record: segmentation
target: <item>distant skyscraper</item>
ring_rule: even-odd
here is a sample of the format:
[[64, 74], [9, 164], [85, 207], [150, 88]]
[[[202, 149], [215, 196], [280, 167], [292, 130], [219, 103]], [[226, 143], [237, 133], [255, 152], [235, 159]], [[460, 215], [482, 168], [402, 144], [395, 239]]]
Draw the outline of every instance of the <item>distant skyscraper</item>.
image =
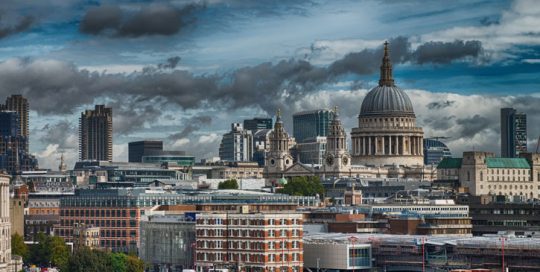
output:
[[308, 141], [315, 141], [316, 137], [321, 136], [327, 136], [330, 128], [330, 124], [334, 117], [333, 111], [326, 109], [320, 109], [318, 110], [308, 111], [296, 113], [293, 116], [293, 135], [297, 143], [300, 143]]
[[29, 145], [28, 141], [29, 137], [29, 104], [26, 98], [21, 95], [12, 95], [6, 99], [5, 105], [3, 105], [3, 109], [16, 112], [19, 114], [20, 124], [20, 128], [19, 135], [24, 136], [27, 140], [25, 146], [25, 152], [29, 152]]
[[518, 113], [515, 109], [511, 108], [501, 108], [501, 157], [506, 157], [510, 158], [514, 157], [518, 157], [520, 153], [527, 152], [527, 127], [526, 114], [522, 113]]
[[20, 134], [20, 128], [21, 124], [18, 112], [4, 110], [0, 112], [0, 169], [5, 170], [8, 174], [14, 175], [23, 171], [33, 170], [37, 168], [37, 161], [35, 157], [31, 155], [26, 151], [28, 140], [28, 138]]
[[434, 138], [433, 139], [427, 138], [423, 139], [424, 157], [424, 165], [439, 165], [437, 164], [443, 160], [441, 159], [448, 157], [448, 158], [452, 157], [450, 150], [444, 143]]
[[15, 137], [20, 136], [20, 121], [19, 114], [15, 111], [0, 111], [0, 135], [3, 137]]
[[223, 135], [223, 137], [219, 149], [219, 156], [221, 160], [226, 161], [251, 161], [253, 156], [253, 136], [252, 132], [248, 130], [244, 130], [240, 123], [231, 123], [231, 131]]
[[142, 156], [153, 155], [157, 153], [163, 151], [163, 141], [147, 140], [143, 140], [145, 141], [129, 142], [128, 159], [129, 162], [142, 162]]
[[87, 110], [81, 114], [79, 132], [79, 142], [80, 160], [95, 160], [112, 161], [112, 108], [107, 108], [103, 105], [96, 105], [94, 110]]
[[248, 119], [243, 121], [243, 128], [246, 130], [251, 130], [253, 133], [258, 130], [265, 129], [272, 129], [272, 119], [270, 118], [255, 118], [251, 119]]

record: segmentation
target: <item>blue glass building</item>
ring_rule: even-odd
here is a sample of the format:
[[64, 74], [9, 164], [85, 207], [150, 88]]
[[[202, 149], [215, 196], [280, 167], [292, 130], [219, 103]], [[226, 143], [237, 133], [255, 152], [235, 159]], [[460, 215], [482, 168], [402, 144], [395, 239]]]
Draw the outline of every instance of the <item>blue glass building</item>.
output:
[[329, 131], [330, 124], [334, 117], [334, 113], [332, 110], [324, 109], [320, 109], [316, 110], [308, 111], [296, 113], [293, 116], [293, 135], [297, 143], [301, 143], [307, 140], [311, 139], [315, 139], [319, 136], [327, 136]]

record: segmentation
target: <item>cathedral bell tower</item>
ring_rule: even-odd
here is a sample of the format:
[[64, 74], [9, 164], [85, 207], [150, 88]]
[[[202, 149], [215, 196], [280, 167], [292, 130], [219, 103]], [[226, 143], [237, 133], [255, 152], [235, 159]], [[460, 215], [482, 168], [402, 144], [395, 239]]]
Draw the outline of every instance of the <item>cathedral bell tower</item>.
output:
[[264, 171], [267, 177], [281, 177], [285, 170], [293, 165], [293, 159], [289, 151], [289, 136], [283, 127], [283, 123], [281, 119], [281, 113], [279, 109], [277, 110], [276, 120], [273, 131], [269, 134], [270, 147], [266, 157], [265, 163], [265, 167]]
[[325, 170], [328, 174], [333, 175], [334, 172], [336, 176], [342, 176], [338, 173], [348, 174], [350, 170], [351, 158], [347, 150], [346, 143], [346, 138], [347, 136], [339, 118], [339, 114], [336, 106], [334, 109], [334, 119], [332, 120], [329, 132], [327, 136], [327, 145], [324, 164]]

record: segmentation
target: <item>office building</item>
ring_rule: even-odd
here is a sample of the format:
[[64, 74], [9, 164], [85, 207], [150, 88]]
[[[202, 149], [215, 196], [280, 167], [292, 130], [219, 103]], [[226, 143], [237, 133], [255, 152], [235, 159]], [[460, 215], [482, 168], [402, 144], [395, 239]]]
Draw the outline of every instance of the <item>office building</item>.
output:
[[146, 140], [142, 141], [130, 142], [128, 145], [128, 162], [142, 162], [142, 157], [144, 156], [153, 155], [162, 151], [163, 151], [163, 142], [155, 140]]
[[21, 135], [21, 120], [18, 112], [3, 110], [0, 113], [0, 168], [5, 170], [9, 174], [14, 175], [23, 171], [30, 171], [36, 169], [38, 166], [37, 160], [34, 156], [30, 155], [27, 151], [28, 137]]
[[296, 150], [296, 160], [301, 163], [311, 165], [311, 164], [316, 165], [323, 165], [324, 163], [326, 151], [327, 141], [327, 137], [316, 137], [316, 138], [312, 140], [311, 139], [301, 143], [297, 143], [295, 148]]
[[256, 192], [258, 193], [235, 191], [235, 193], [215, 191], [198, 194], [186, 194], [182, 191], [172, 191], [152, 190], [144, 188], [117, 188], [115, 189], [84, 189], [76, 190], [75, 195], [60, 198], [60, 223], [55, 228], [54, 233], [69, 242], [73, 242], [73, 234], [75, 223], [84, 224], [100, 228], [100, 247], [109, 250], [123, 252], [136, 252], [139, 245], [141, 216], [157, 205], [162, 206], [204, 204], [218, 204], [222, 207], [227, 204], [241, 205], [250, 204], [269, 204], [276, 205], [281, 204], [285, 206], [292, 204], [303, 206], [316, 206], [321, 203], [317, 197], [293, 196]]
[[17, 112], [19, 117], [20, 127], [17, 135], [22, 136], [28, 140], [25, 144], [25, 152], [29, 152], [29, 145], [28, 141], [29, 137], [29, 104], [26, 98], [21, 95], [12, 95], [6, 99], [5, 105], [2, 106], [3, 110], [12, 111]]
[[444, 143], [435, 138], [429, 138], [423, 140], [424, 155], [424, 165], [437, 165], [443, 158], [447, 158], [452, 157], [450, 150]]
[[79, 144], [80, 160], [89, 160], [112, 161], [112, 152], [113, 148], [112, 137], [113, 130], [112, 113], [112, 108], [108, 108], [103, 105], [96, 105], [94, 110], [87, 110], [81, 114], [79, 132]]
[[272, 119], [270, 118], [255, 118], [251, 119], [247, 119], [243, 121], [243, 127], [245, 130], [249, 130], [253, 133], [258, 130], [265, 129], [272, 129]]
[[392, 67], [389, 57], [388, 43], [385, 43], [383, 60], [380, 68], [381, 74], [379, 84], [368, 93], [363, 100], [358, 118], [358, 127], [352, 129], [352, 156], [353, 164], [384, 166], [386, 165], [423, 166], [423, 129], [416, 126], [416, 118], [411, 100], [405, 92], [395, 85], [392, 75]]
[[319, 136], [327, 136], [330, 128], [330, 124], [333, 119], [334, 111], [327, 109], [319, 109], [317, 110], [307, 111], [295, 113], [293, 116], [293, 136], [298, 144], [308, 140], [312, 140]]
[[251, 161], [253, 156], [253, 136], [252, 131], [246, 130], [243, 128], [242, 124], [238, 123], [231, 123], [231, 131], [223, 135], [223, 137], [219, 149], [219, 156], [221, 160], [226, 161], [232, 162], [243, 161]]
[[254, 143], [253, 152], [253, 156], [252, 161], [257, 162], [259, 166], [264, 166], [266, 158], [266, 154], [269, 149], [270, 145], [269, 137], [272, 130], [273, 129], [261, 129], [263, 130], [258, 130], [253, 133], [253, 145]]
[[517, 197], [526, 200], [531, 200], [540, 198], [540, 192], [538, 191], [540, 179], [540, 154], [522, 153], [520, 158], [500, 158], [489, 152], [464, 152], [462, 158], [446, 158], [441, 161], [437, 168], [437, 180], [454, 180], [458, 181], [463, 190], [475, 196], [486, 195], [499, 195], [511, 198]]
[[150, 215], [141, 220], [140, 237], [140, 257], [149, 267], [150, 271], [179, 271], [194, 267], [195, 241], [195, 221], [188, 218], [183, 214], [177, 215]]
[[501, 108], [501, 157], [506, 158], [512, 158], [519, 157], [519, 154], [522, 153], [527, 152], [527, 123], [526, 114], [522, 113], [518, 113], [515, 109], [511, 108]]
[[310, 271], [371, 271], [372, 265], [372, 258], [371, 245], [367, 243], [359, 243], [348, 239], [334, 240], [330, 238], [322, 239], [323, 238], [317, 239], [313, 238], [304, 240], [304, 266]]
[[263, 213], [209, 213], [197, 215], [196, 226], [196, 265], [199, 270], [209, 266], [215, 269], [233, 269], [237, 271], [277, 271], [298, 272], [303, 271], [303, 226], [302, 213], [277, 213], [265, 212]]

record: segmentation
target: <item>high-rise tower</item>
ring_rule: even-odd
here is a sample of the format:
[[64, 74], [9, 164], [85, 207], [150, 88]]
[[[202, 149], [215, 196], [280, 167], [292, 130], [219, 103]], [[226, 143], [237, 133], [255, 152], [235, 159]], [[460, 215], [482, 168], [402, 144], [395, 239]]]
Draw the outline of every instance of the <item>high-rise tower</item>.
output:
[[96, 105], [94, 110], [87, 110], [81, 113], [79, 131], [79, 144], [80, 160], [95, 160], [112, 161], [112, 108], [107, 108], [103, 105]]
[[28, 154], [29, 148], [29, 104], [26, 98], [21, 95], [12, 95], [7, 98], [4, 107], [2, 107], [6, 110], [18, 112], [20, 123], [20, 127], [19, 136], [24, 136], [27, 140], [25, 146], [25, 152], [27, 152]]
[[519, 153], [527, 152], [527, 123], [526, 114], [517, 112], [514, 108], [501, 108], [501, 157], [508, 157], [506, 158], [519, 157]]

